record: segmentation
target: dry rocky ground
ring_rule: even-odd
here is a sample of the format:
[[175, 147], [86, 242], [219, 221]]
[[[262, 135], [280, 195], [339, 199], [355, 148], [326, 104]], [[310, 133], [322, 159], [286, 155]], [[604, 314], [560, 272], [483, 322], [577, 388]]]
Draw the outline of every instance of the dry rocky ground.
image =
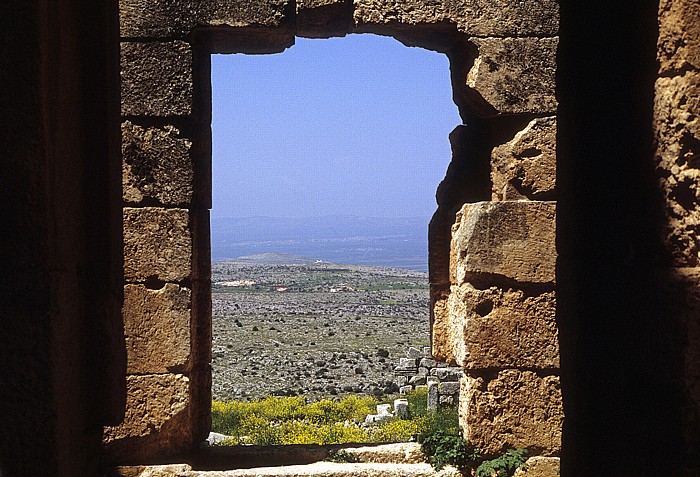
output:
[[246, 260], [213, 263], [213, 396], [215, 400], [253, 399], [272, 395], [304, 395], [313, 398], [358, 393], [379, 395], [397, 391], [393, 371], [409, 346], [427, 346], [429, 339], [429, 297], [427, 273], [417, 271], [377, 267], [329, 264], [283, 256], [268, 255]]

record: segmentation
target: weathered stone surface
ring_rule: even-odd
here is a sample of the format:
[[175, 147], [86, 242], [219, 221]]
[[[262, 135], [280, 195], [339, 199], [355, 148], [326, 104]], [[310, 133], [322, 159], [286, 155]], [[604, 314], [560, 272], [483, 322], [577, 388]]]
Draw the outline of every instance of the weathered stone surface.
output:
[[162, 128], [144, 128], [126, 121], [122, 125], [122, 154], [123, 200], [130, 203], [139, 203], [146, 199], [154, 199], [165, 205], [180, 205], [190, 203], [192, 199], [194, 174], [192, 162], [189, 155], [191, 144], [189, 140], [179, 137], [179, 132], [173, 125]]
[[433, 291], [430, 296], [433, 302], [431, 316], [431, 344], [432, 348], [431, 353], [436, 359], [443, 362], [452, 363], [456, 362], [453, 352], [452, 342], [450, 340], [450, 317], [448, 305], [449, 291], [444, 291], [438, 294]]
[[556, 259], [555, 242], [555, 214], [556, 204], [551, 202], [502, 201], [504, 202], [482, 202], [465, 204], [457, 214], [455, 223], [453, 227], [450, 264], [452, 282], [457, 285], [487, 279], [492, 283], [495, 279], [504, 282], [539, 283], [554, 283]]
[[172, 42], [121, 43], [121, 111], [123, 115], [146, 115], [159, 116], [188, 115], [192, 114], [193, 98], [192, 53], [190, 45], [181, 41]]
[[454, 467], [448, 466], [437, 472], [429, 463], [416, 463], [412, 464], [400, 463], [350, 463], [316, 462], [311, 464], [269, 467], [259, 467], [247, 469], [241, 469], [222, 471], [194, 471], [185, 473], [180, 477], [463, 477], [462, 473]]
[[120, 466], [115, 469], [116, 473], [119, 477], [178, 477], [183, 475], [183, 473], [188, 472], [192, 470], [191, 466], [184, 464], [171, 464], [169, 465], [143, 466]]
[[557, 103], [555, 93], [556, 53], [558, 40], [554, 38], [474, 38], [470, 40], [478, 47], [478, 55], [466, 78], [466, 84], [470, 90], [466, 91], [465, 99], [476, 113], [483, 116], [491, 116], [499, 114], [534, 113], [540, 114], [556, 112]]
[[147, 207], [148, 208], [124, 208], [124, 270], [126, 282], [142, 282], [151, 277], [164, 281], [180, 281], [190, 276], [192, 247], [190, 233], [188, 225], [189, 217], [188, 211], [183, 209], [167, 209]]
[[493, 200], [519, 200], [523, 199], [538, 200], [554, 200], [556, 180], [556, 117], [546, 117], [533, 119], [525, 129], [517, 133], [512, 140], [493, 149], [491, 156], [491, 177], [493, 185]]
[[517, 469], [513, 475], [515, 477], [560, 477], [560, 459], [557, 457], [545, 457], [537, 456], [528, 458], [523, 469]]
[[446, 382], [440, 383], [439, 388], [439, 392], [441, 395], [444, 394], [454, 394], [459, 392], [459, 383], [460, 382], [457, 381], [453, 382]]
[[656, 83], [654, 123], [657, 144], [656, 165], [661, 188], [665, 196], [667, 221], [666, 242], [667, 248], [673, 256], [674, 266], [693, 267], [700, 265], [700, 92], [700, 72], [688, 72], [681, 76], [659, 78]]
[[661, 73], [678, 72], [687, 69], [700, 70], [700, 3], [696, 0], [660, 0], [659, 5], [659, 24], [658, 55]]
[[123, 38], [182, 38], [196, 27], [218, 26], [225, 25], [239, 28], [244, 27], [277, 27], [286, 19], [290, 4], [289, 0], [240, 0], [182, 1], [120, 0], [119, 4], [120, 16], [120, 33]]
[[462, 386], [460, 396], [460, 423], [465, 430], [465, 437], [487, 456], [502, 455], [508, 448], [527, 448], [532, 455], [554, 456], [560, 451], [563, 416], [559, 376], [551, 376], [539, 377], [535, 372], [514, 370], [501, 370], [491, 381], [466, 375], [461, 380]]
[[158, 375], [135, 375], [127, 376], [127, 398], [126, 415], [123, 423], [118, 426], [105, 428], [104, 439], [109, 453], [118, 460], [122, 460], [127, 456], [131, 463], [145, 457], [151, 460], [163, 455], [174, 455], [191, 446], [190, 415], [188, 397], [190, 384], [188, 377], [178, 374], [162, 374]]
[[317, 38], [327, 38], [333, 36], [341, 36], [349, 32], [353, 26], [353, 9], [352, 0], [298, 0], [296, 3], [296, 32], [298, 36]]
[[175, 284], [167, 283], [159, 290], [149, 289], [142, 285], [126, 285], [124, 289], [124, 302], [123, 311], [128, 362], [126, 370], [130, 373], [146, 374], [177, 371], [182, 372], [188, 369], [190, 354], [190, 330], [191, 294], [189, 289], [180, 287]]
[[426, 0], [407, 2], [398, 2], [391, 0], [355, 0], [354, 19], [359, 26], [404, 24], [411, 25], [426, 25], [448, 23], [455, 24], [460, 32], [475, 36], [555, 36], [558, 31], [558, 3], [552, 0], [529, 0], [516, 2], [507, 0], [490, 1], [486, 0], [469, 1], [465, 0], [452, 0], [441, 2]]
[[534, 296], [527, 295], [520, 290], [493, 287], [483, 290], [476, 289], [470, 283], [459, 286], [453, 286], [449, 301], [450, 324], [449, 337], [457, 364], [468, 369], [509, 368], [559, 368], [559, 351], [556, 321], [556, 304], [554, 291], [545, 292]]
[[399, 443], [378, 445], [345, 449], [345, 452], [356, 457], [358, 462], [371, 463], [422, 463], [426, 462], [426, 458], [421, 449], [421, 445], [417, 443], [408, 442], [406, 443]]

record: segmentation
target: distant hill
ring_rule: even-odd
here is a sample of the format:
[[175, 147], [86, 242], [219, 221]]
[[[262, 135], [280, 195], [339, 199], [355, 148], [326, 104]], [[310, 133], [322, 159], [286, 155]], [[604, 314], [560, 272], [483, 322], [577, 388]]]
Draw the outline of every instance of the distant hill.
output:
[[237, 257], [234, 262], [268, 265], [312, 265], [320, 263], [330, 263], [323, 260], [316, 259], [312, 259], [291, 254], [271, 252], [265, 252], [267, 253], [262, 253]]
[[374, 218], [350, 216], [324, 216], [308, 218], [251, 217], [247, 218], [211, 218], [212, 259], [216, 261], [269, 253], [299, 256], [336, 263], [385, 266], [427, 271], [427, 229], [429, 218], [420, 217], [402, 218]]

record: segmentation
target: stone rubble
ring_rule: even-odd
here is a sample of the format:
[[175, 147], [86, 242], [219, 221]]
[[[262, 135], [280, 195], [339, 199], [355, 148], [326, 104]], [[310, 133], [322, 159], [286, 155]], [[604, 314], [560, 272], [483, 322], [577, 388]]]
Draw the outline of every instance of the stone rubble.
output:
[[406, 352], [406, 357], [399, 360], [399, 364], [395, 369], [395, 382], [401, 395], [406, 395], [422, 386], [428, 386], [428, 409], [436, 409], [440, 406], [451, 406], [459, 404], [460, 381], [463, 373], [461, 367], [452, 367], [444, 363], [439, 362], [432, 358], [430, 347], [424, 347], [422, 351], [414, 347], [410, 347]]

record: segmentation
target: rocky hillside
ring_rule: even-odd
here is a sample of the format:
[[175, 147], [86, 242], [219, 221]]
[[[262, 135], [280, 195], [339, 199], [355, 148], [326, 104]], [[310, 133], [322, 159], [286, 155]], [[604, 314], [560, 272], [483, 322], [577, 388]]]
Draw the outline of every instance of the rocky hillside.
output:
[[429, 299], [427, 273], [381, 267], [339, 265], [267, 255], [263, 257], [249, 257], [236, 261], [213, 263], [213, 393], [216, 400], [259, 398], [272, 394], [302, 394], [313, 398], [351, 393], [381, 394], [396, 391], [393, 380], [393, 370], [409, 346], [426, 346], [429, 340]]

